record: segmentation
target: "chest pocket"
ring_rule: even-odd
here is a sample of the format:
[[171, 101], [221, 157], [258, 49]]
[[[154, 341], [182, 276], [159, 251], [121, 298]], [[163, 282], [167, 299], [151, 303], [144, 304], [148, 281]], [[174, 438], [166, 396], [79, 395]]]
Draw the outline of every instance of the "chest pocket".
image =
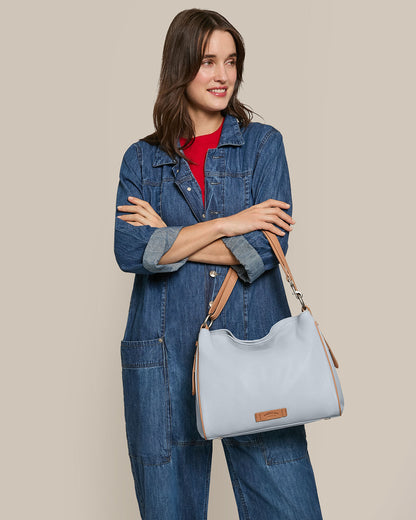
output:
[[[197, 181], [191, 177], [186, 181], [181, 182], [179, 186], [176, 182], [173, 176], [170, 178], [164, 178], [162, 181], [160, 199], [161, 197], [161, 211], [162, 219], [169, 225], [178, 225], [189, 226], [201, 221], [203, 209], [202, 200], [202, 195], [197, 185]], [[186, 190], [194, 190], [193, 192], [186, 195], [182, 192]], [[196, 218], [199, 212], [201, 214], [200, 219]], [[199, 196], [200, 201], [194, 199]], [[193, 199], [187, 200], [191, 195]]]
[[181, 225], [185, 226], [192, 225], [198, 222], [229, 216], [244, 210], [253, 204], [251, 192], [252, 173], [250, 169], [243, 171], [236, 168], [225, 168], [221, 171], [213, 171], [209, 166], [212, 161], [208, 160], [205, 175], [205, 207], [203, 203], [201, 190], [188, 165], [175, 177], [170, 164], [154, 168], [143, 177], [143, 188], [145, 197], [167, 225], [172, 226]]
[[235, 173], [235, 172], [227, 174], [223, 177], [224, 188], [224, 200], [225, 202], [223, 212], [224, 217], [237, 213], [246, 209], [252, 205], [251, 189], [252, 171], [246, 171], [248, 172]]

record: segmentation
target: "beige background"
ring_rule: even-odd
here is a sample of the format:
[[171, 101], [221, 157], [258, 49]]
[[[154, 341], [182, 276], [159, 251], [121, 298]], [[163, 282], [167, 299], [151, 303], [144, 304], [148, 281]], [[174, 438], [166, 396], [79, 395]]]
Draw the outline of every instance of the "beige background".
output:
[[[2, 169], [2, 265], [1, 460], [2, 484], [1, 517], [9, 519], [127, 520], [139, 518], [125, 440], [119, 344], [125, 325], [133, 276], [119, 271], [113, 256], [113, 218], [119, 166], [126, 147], [152, 130], [152, 115], [164, 36], [175, 13], [192, 6], [220, 10], [241, 32], [248, 48], [242, 99], [283, 133], [292, 181], [295, 230], [291, 233], [288, 260], [297, 281], [339, 360], [345, 403], [344, 417], [307, 425], [309, 448], [325, 520], [415, 519], [416, 505], [414, 490], [416, 461], [413, 376], [415, 359], [414, 320], [414, 252], [415, 141], [414, 1], [395, 0], [221, 2], [213, 0], [207, 3], [76, 0], [69, 2], [39, 0], [10, 3], [2, 9], [0, 38], [2, 53]], [[232, 520], [238, 517], [220, 440], [215, 443], [209, 510], [210, 520]], [[300, 311], [289, 290], [288, 297], [294, 313]]]

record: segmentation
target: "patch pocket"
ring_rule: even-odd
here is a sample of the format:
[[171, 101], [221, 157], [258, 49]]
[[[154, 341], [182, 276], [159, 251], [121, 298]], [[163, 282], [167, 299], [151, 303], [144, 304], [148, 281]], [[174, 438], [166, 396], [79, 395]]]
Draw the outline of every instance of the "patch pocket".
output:
[[128, 448], [130, 456], [141, 459], [144, 464], [153, 465], [166, 463], [170, 461], [171, 451], [171, 425], [170, 402], [165, 344], [162, 338], [139, 341], [121, 341], [121, 356], [125, 419]]
[[264, 458], [267, 465], [279, 464], [291, 462], [304, 458], [307, 454], [307, 443], [305, 425], [300, 425], [263, 432], [256, 434], [257, 441], [263, 453]]

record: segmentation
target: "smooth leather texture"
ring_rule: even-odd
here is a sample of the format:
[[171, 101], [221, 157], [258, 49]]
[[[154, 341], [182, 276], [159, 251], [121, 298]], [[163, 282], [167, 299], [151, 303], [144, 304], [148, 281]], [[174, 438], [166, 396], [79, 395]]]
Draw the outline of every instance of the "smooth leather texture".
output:
[[[197, 351], [196, 390], [197, 427], [201, 436], [207, 439], [247, 434], [292, 426], [317, 420], [342, 415], [344, 399], [336, 370], [326, 345], [322, 343], [313, 318], [309, 311], [305, 310], [300, 315], [283, 319], [275, 324], [267, 335], [258, 340], [239, 340], [227, 329], [211, 330], [200, 328]], [[288, 416], [259, 423], [255, 420], [255, 413], [286, 407]]]
[[[242, 435], [288, 427], [342, 415], [344, 405], [344, 398], [333, 359], [318, 324], [311, 313], [309, 307], [305, 306], [299, 315], [285, 318], [274, 324], [266, 336], [253, 340], [241, 340], [226, 329], [209, 330], [208, 326], [201, 326], [195, 356], [195, 381], [197, 428], [202, 437], [210, 439]], [[230, 275], [219, 292], [218, 299], [211, 308], [223, 308], [236, 279]], [[254, 414], [283, 408], [287, 410], [288, 416], [257, 422]], [[266, 235], [272, 243], [277, 256], [281, 258], [282, 252], [278, 241]], [[285, 271], [288, 280], [294, 280], [284, 259]], [[221, 310], [216, 312], [216, 318]]]

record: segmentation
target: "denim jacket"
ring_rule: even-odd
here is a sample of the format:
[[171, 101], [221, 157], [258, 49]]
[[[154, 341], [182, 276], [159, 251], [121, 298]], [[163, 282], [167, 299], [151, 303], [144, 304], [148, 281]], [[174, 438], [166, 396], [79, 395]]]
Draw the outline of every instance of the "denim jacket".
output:
[[[169, 340], [180, 348], [182, 342], [195, 342], [200, 328], [229, 268], [225, 265], [206, 264], [190, 261], [186, 258], [174, 263], [159, 265], [159, 260], [172, 245], [182, 227], [204, 221], [231, 215], [270, 198], [288, 202], [291, 206], [285, 211], [292, 216], [292, 203], [290, 182], [282, 135], [278, 130], [267, 124], [252, 122], [245, 128], [240, 127], [235, 117], [226, 114], [217, 149], [208, 149], [205, 164], [205, 209], [203, 205], [201, 190], [186, 160], [179, 157], [173, 159], [158, 146], [153, 146], [141, 140], [130, 145], [122, 158], [116, 205], [130, 204], [126, 197], [133, 196], [148, 201], [168, 227], [134, 226], [116, 217], [114, 250], [116, 259], [121, 270], [135, 274], [123, 343]], [[239, 339], [255, 339], [266, 335], [276, 321], [291, 315], [277, 261], [268, 241], [260, 229], [246, 234], [221, 238], [241, 264], [231, 266], [238, 273], [238, 280], [219, 318], [213, 322], [211, 329], [227, 328]], [[284, 236], [277, 235], [285, 255], [288, 247], [288, 231]], [[116, 209], [116, 216], [123, 214]]]

